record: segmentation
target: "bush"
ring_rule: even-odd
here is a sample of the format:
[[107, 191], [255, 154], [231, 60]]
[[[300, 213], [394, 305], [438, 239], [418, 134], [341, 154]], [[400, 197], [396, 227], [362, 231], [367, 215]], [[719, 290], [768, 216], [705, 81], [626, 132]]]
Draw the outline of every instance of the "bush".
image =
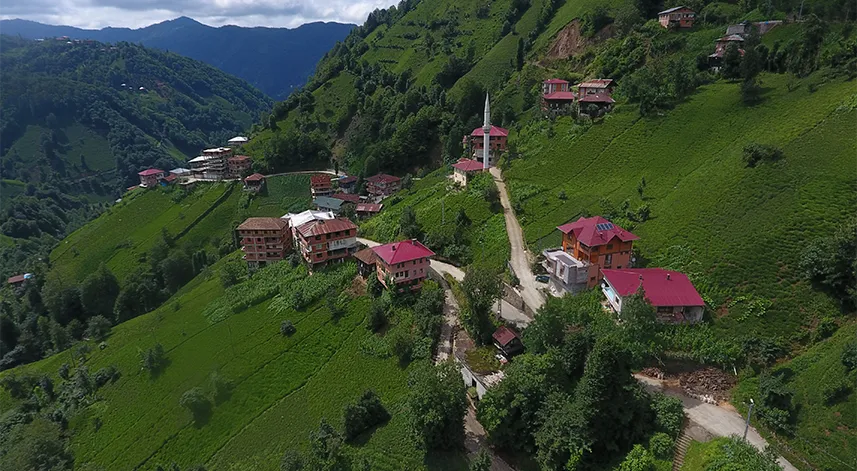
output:
[[209, 379], [212, 400], [215, 404], [219, 404], [227, 400], [231, 395], [233, 385], [231, 381], [220, 375], [217, 371], [213, 371]]
[[669, 460], [673, 457], [674, 445], [673, 439], [668, 435], [664, 433], [655, 433], [651, 438], [649, 442], [649, 448], [656, 458], [664, 460]]
[[778, 160], [783, 157], [783, 151], [777, 147], [769, 145], [754, 143], [752, 143], [745, 146], [743, 150], [743, 160], [747, 167], [754, 167], [758, 164], [766, 161], [770, 162]]
[[652, 396], [652, 408], [655, 413], [655, 424], [657, 430], [666, 434], [673, 439], [677, 438], [681, 430], [684, 420], [684, 412], [682, 403], [679, 399], [662, 394], [657, 393]]
[[107, 318], [101, 315], [96, 315], [89, 319], [85, 333], [86, 336], [97, 341], [102, 341], [107, 337], [111, 329], [112, 324]]
[[198, 387], [194, 387], [184, 393], [180, 399], [179, 403], [182, 407], [186, 408], [192, 413], [195, 422], [200, 423], [207, 417], [211, 410], [211, 404], [209, 400], [204, 394], [202, 389]]
[[828, 338], [834, 334], [838, 327], [838, 326], [834, 320], [830, 318], [823, 318], [817, 325], [812, 335], [812, 342], [818, 342], [827, 338]]
[[391, 350], [399, 359], [400, 362], [407, 363], [411, 361], [413, 357], [414, 341], [413, 337], [410, 332], [409, 332], [404, 329], [397, 329], [391, 336], [389, 341]]
[[832, 405], [848, 396], [852, 389], [849, 381], [845, 378], [831, 378], [822, 390], [822, 397], [826, 405]]
[[291, 336], [296, 332], [296, 328], [290, 320], [285, 320], [281, 322], [280, 332], [282, 336]]
[[390, 416], [376, 393], [371, 390], [366, 390], [356, 403], [346, 405], [343, 412], [344, 422], [344, 432], [346, 439], [351, 440], [370, 428], [383, 423], [389, 420]]
[[845, 366], [848, 371], [852, 371], [857, 369], [857, 341], [852, 340], [843, 347], [843, 351], [841, 355], [841, 363]]
[[111, 366], [102, 368], [95, 372], [93, 379], [95, 386], [99, 388], [103, 386], [109, 382], [114, 382], [118, 380], [121, 376], [121, 374], [115, 366], [111, 365]]
[[377, 332], [387, 324], [387, 314], [390, 308], [390, 300], [386, 297], [380, 297], [382, 298], [375, 299], [370, 307], [367, 328], [373, 332]]
[[281, 460], [280, 465], [280, 471], [300, 471], [304, 469], [304, 460], [302, 455], [298, 451], [289, 449], [284, 454]]
[[158, 374], [167, 364], [167, 360], [164, 349], [160, 343], [159, 343], [145, 351], [140, 351], [140, 363], [142, 368], [154, 375]]

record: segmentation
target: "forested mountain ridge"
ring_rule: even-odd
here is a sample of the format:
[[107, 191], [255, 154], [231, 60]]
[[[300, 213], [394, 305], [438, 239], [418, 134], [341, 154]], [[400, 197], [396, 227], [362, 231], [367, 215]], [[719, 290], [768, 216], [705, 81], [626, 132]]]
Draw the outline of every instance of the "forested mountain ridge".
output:
[[308, 23], [292, 29], [280, 28], [225, 26], [217, 28], [205, 25], [187, 17], [182, 17], [136, 29], [107, 27], [96, 31], [66, 26], [52, 25], [17, 19], [0, 21], [0, 28], [4, 33], [30, 39], [51, 38], [65, 36], [72, 39], [90, 39], [102, 42], [129, 42], [176, 53], [204, 62], [244, 80], [273, 98], [284, 99], [294, 89], [303, 85], [312, 73], [319, 59], [338, 41], [345, 37], [355, 25], [330, 22]]
[[[51, 173], [61, 178], [117, 168], [120, 186], [134, 184], [138, 170], [154, 164], [165, 166], [193, 155], [206, 145], [217, 144], [242, 131], [270, 106], [270, 100], [245, 82], [192, 59], [127, 43], [112, 46], [90, 41], [29, 41], [2, 36], [2, 85], [4, 90], [0, 123], [4, 177], [27, 182], [48, 181]], [[70, 127], [82, 134], [76, 142], [64, 135]], [[98, 143], [86, 147], [87, 140], [106, 141], [108, 149]], [[41, 139], [32, 139], [40, 131]]]

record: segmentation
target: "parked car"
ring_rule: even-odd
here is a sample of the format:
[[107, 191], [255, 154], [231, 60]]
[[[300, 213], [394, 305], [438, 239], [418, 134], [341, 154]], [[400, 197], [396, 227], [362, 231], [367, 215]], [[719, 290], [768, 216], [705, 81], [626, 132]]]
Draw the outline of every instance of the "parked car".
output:
[[547, 275], [541, 274], [543, 275], [536, 275], [535, 278], [537, 282], [546, 283], [549, 281], [549, 276]]

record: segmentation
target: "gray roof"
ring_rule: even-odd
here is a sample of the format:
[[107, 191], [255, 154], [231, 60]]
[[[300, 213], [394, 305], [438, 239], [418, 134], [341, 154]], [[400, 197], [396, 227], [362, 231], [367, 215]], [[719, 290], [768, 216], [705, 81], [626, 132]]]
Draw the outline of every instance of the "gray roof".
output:
[[681, 9], [685, 9], [685, 8], [689, 9], [688, 7], [682, 6], [678, 6], [659, 12], [658, 15], [660, 15], [667, 14]]
[[339, 210], [345, 201], [340, 199], [323, 196], [313, 198], [313, 204], [321, 208], [325, 208], [335, 210]]

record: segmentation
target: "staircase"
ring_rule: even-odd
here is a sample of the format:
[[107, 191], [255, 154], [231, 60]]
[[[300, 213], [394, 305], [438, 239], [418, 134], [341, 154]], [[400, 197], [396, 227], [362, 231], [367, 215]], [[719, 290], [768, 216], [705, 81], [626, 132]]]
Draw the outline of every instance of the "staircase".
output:
[[672, 471], [680, 471], [682, 467], [687, 450], [692, 440], [686, 433], [684, 429], [676, 442], [675, 447]]

